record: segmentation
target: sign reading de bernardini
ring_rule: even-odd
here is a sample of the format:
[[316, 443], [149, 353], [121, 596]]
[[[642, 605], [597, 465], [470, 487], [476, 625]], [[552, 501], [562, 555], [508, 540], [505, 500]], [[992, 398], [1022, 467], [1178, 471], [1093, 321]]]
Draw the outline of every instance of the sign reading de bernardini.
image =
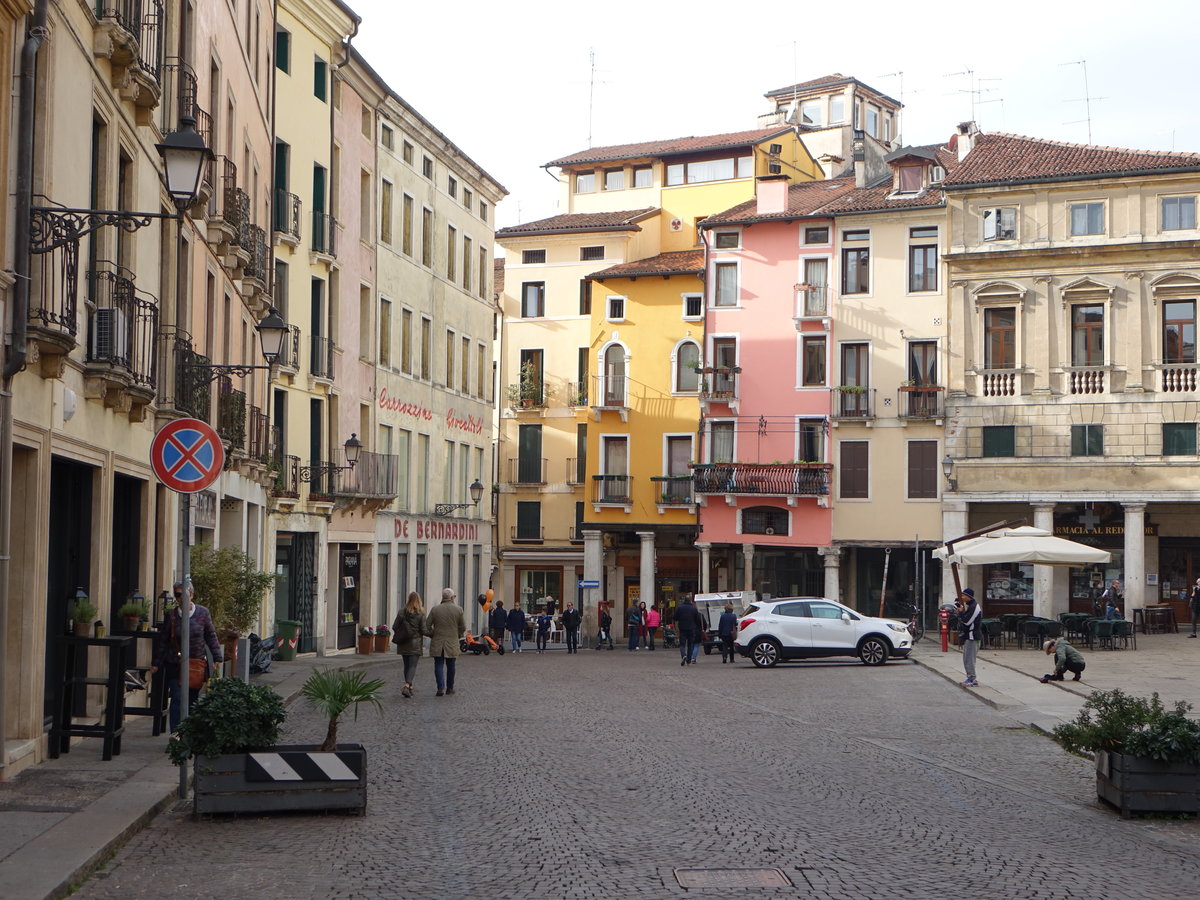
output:
[[416, 519], [396, 518], [394, 522], [394, 537], [399, 538], [421, 540], [478, 541], [479, 525], [474, 523], [454, 521], [447, 522]]
[[[1090, 529], [1082, 525], [1056, 525], [1053, 531], [1054, 535], [1073, 536], [1079, 536], [1124, 535], [1125, 529], [1123, 524], [1115, 524], [1111, 525], [1099, 525]], [[1145, 536], [1157, 536], [1157, 524], [1145, 524], [1144, 529]]]

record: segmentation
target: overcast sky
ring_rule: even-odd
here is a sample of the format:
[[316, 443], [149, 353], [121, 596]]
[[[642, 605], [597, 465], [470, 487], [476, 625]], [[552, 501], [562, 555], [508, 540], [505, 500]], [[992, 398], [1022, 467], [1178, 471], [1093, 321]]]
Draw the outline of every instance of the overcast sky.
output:
[[908, 145], [944, 141], [959, 121], [974, 117], [983, 129], [1082, 143], [1090, 142], [1085, 96], [1091, 96], [1091, 144], [1200, 153], [1200, 118], [1194, 94], [1200, 82], [1200, 8], [1191, 0], [1065, 2], [1061, 0], [908, 4], [870, 0], [840, 4], [743, 3], [707, 0], [593, 6], [528, 0], [504, 3], [463, 0], [417, 4], [392, 0], [347, 0], [364, 21], [354, 43], [390, 86], [511, 192], [497, 212], [498, 227], [556, 214], [557, 186], [539, 166], [560, 156], [593, 146], [751, 129], [770, 106], [762, 95], [770, 90], [840, 71], [904, 102], [902, 141]]

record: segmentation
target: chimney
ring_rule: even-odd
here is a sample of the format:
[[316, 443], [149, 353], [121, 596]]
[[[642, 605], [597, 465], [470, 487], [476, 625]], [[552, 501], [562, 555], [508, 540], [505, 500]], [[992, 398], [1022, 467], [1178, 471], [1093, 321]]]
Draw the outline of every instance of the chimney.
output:
[[790, 180], [786, 174], [775, 174], [757, 177], [756, 182], [756, 215], [769, 215], [785, 213], [788, 207], [788, 192]]
[[955, 147], [959, 161], [962, 161], [969, 153], [974, 145], [976, 137], [979, 133], [979, 129], [977, 125], [974, 121], [960, 123], [957, 128]]
[[855, 179], [855, 187], [860, 189], [867, 186], [867, 169], [865, 155], [865, 133], [861, 130], [854, 130], [852, 138], [852, 156]]

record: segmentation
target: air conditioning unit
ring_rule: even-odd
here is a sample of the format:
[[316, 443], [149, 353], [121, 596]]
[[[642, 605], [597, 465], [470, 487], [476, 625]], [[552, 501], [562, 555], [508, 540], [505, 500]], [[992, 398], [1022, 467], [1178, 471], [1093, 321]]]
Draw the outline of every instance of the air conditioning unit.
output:
[[93, 360], [102, 361], [128, 361], [129, 349], [128, 315], [124, 310], [117, 308], [100, 308], [93, 311], [90, 355]]

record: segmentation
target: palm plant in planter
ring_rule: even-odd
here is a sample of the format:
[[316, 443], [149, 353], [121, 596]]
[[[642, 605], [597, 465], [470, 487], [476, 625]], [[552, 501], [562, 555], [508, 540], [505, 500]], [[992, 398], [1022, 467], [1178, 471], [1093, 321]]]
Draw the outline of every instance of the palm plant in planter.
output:
[[1173, 709], [1166, 709], [1155, 692], [1149, 700], [1127, 695], [1118, 690], [1091, 693], [1075, 720], [1056, 727], [1052, 737], [1070, 752], [1091, 752], [1095, 755], [1098, 796], [1118, 809], [1124, 817], [1134, 813], [1200, 813], [1200, 723], [1187, 717], [1192, 705], [1180, 700]]
[[353, 705], [356, 717], [359, 703], [372, 703], [382, 714], [382, 707], [378, 695], [385, 682], [381, 679], [367, 680], [361, 671], [350, 672], [343, 670], [324, 669], [313, 672], [303, 685], [302, 694], [329, 718], [326, 736], [320, 747], [320, 751], [333, 751], [337, 746], [337, 733], [340, 716]]

